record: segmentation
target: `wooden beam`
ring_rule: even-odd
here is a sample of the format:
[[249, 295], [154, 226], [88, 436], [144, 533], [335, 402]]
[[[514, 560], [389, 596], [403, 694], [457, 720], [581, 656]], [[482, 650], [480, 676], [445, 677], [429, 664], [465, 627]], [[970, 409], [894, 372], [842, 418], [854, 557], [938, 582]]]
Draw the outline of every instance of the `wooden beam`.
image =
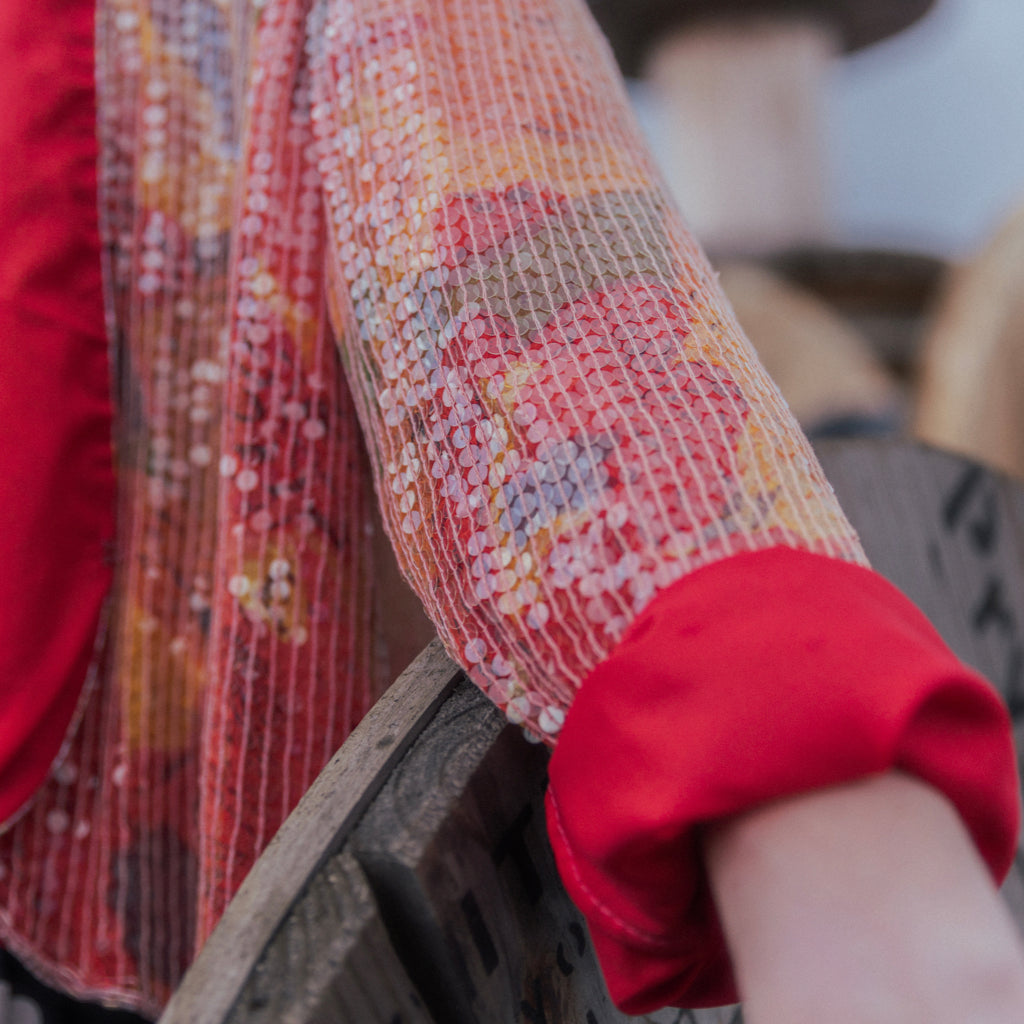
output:
[[[545, 835], [541, 807], [547, 753], [526, 741], [434, 646], [395, 684], [318, 780], [259, 861], [165, 1013], [161, 1024], [476, 1024], [481, 1022], [623, 1024], [629, 1020], [609, 1005], [584, 925], [560, 886]], [[966, 459], [900, 441], [857, 441], [819, 445], [823, 465], [875, 565], [922, 606], [954, 649], [999, 685], [1019, 729], [1024, 719], [1024, 486]], [[652, 1024], [741, 1024], [738, 1008], [698, 1011], [668, 1010], [637, 1019]], [[1004, 891], [1018, 922], [1024, 921], [1024, 877], [1017, 866]]]
[[340, 847], [357, 820], [459, 679], [460, 674], [435, 640], [379, 700], [320, 775], [247, 876], [204, 949], [177, 990], [160, 1020], [169, 1024], [223, 1024], [260, 959], [308, 883], [332, 853]]

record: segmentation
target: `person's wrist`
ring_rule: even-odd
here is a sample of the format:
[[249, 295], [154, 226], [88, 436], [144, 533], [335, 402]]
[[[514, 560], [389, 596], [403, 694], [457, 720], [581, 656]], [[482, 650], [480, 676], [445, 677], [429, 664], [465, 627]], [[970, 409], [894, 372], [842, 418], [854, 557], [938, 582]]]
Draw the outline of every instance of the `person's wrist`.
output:
[[957, 814], [947, 799], [926, 784], [895, 771], [777, 801], [708, 826], [703, 837], [709, 876], [750, 1023], [819, 1021], [925, 1022], [1018, 1022], [1024, 1019], [1024, 957], [1019, 936]]

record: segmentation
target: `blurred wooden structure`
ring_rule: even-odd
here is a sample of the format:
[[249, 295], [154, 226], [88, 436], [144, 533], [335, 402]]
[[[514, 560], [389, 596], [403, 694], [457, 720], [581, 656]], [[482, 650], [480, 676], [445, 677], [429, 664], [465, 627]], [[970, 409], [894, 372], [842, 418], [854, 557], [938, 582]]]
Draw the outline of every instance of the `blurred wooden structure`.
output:
[[646, 79], [651, 88], [663, 128], [663, 164], [671, 188], [697, 237], [712, 253], [753, 255], [794, 245], [832, 240], [832, 226], [827, 185], [823, 85], [829, 64], [838, 50], [827, 26], [813, 22], [750, 20], [717, 20], [675, 31], [653, 45], [646, 67]]
[[764, 257], [765, 264], [788, 281], [808, 291], [840, 315], [869, 340], [876, 354], [900, 379], [907, 381], [916, 376], [919, 353], [931, 310], [939, 295], [946, 272], [946, 264], [936, 257], [920, 254], [866, 249], [862, 250], [809, 247], [782, 251]]
[[862, 332], [806, 288], [799, 287], [763, 265], [750, 262], [734, 262], [720, 267], [719, 281], [741, 325], [802, 427], [812, 438], [844, 432], [855, 435], [896, 433], [902, 426], [905, 400], [898, 377]]
[[[402, 675], [337, 754], [256, 865], [163, 1016], [161, 1024], [611, 1024], [628, 1020], [610, 1005], [593, 958], [586, 929], [558, 883], [544, 831], [541, 806], [547, 753], [524, 740], [469, 683], [435, 643]], [[919, 603], [958, 653], [988, 674], [1004, 694], [1018, 723], [1024, 720], [1024, 488], [965, 459], [902, 441], [830, 442], [819, 449], [823, 463], [876, 566]], [[695, 1011], [666, 1010], [645, 1019], [651, 1024], [739, 1024], [739, 1009]], [[1024, 876], [1016, 869], [1005, 891], [1019, 921], [1024, 921]]]
[[1024, 479], [1024, 232], [1024, 206], [1006, 221], [994, 238], [972, 261], [951, 271], [935, 316], [922, 344], [920, 376], [912, 432], [924, 440], [955, 450]]
[[843, 51], [868, 45], [905, 28], [929, 9], [933, 0], [719, 0], [591, 0], [591, 9], [607, 35], [623, 70], [646, 80], [653, 98], [663, 170], [697, 237], [713, 254], [740, 255], [760, 254], [799, 244], [823, 244], [832, 239], [831, 204], [828, 192], [824, 104], [828, 71], [834, 58]]

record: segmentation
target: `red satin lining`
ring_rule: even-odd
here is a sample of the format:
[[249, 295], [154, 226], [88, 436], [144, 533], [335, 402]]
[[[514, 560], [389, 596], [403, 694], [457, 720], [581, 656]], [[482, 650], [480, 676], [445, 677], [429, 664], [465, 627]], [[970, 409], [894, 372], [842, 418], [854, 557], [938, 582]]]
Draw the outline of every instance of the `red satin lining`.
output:
[[776, 798], [898, 767], [933, 783], [957, 808], [994, 876], [1001, 880], [1012, 862], [1018, 827], [1017, 776], [1008, 714], [991, 686], [955, 658], [920, 612], [882, 577], [859, 567], [787, 548], [734, 557], [693, 573], [659, 596], [635, 621], [618, 647], [587, 679], [567, 717], [551, 762], [548, 814], [552, 845], [566, 887], [588, 919], [610, 992], [622, 1010], [639, 1014], [667, 1004], [692, 1007], [735, 1001], [731, 967], [701, 863], [696, 826]]
[[0, 798], [0, 821], [7, 819], [32, 795], [57, 754], [76, 707], [93, 649], [101, 608], [112, 578], [106, 552], [114, 536], [115, 487], [111, 435], [112, 414], [109, 348], [105, 330], [98, 225], [94, 4], [61, 0], [3, 0], [0, 13], [0, 98], [5, 112], [0, 120], [0, 254], [0, 510]]

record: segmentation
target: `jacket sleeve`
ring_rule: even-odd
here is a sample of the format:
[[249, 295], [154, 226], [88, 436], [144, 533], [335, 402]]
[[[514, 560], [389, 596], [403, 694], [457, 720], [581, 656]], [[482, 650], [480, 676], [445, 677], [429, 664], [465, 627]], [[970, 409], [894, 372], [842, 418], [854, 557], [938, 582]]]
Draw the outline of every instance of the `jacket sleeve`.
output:
[[556, 853], [568, 887], [590, 920], [615, 1000], [634, 1011], [670, 1002], [718, 1002], [733, 996], [730, 972], [695, 850], [698, 823], [779, 795], [899, 765], [936, 782], [959, 805], [996, 874], [1007, 869], [1015, 831], [1015, 782], [1005, 714], [985, 682], [960, 666], [916, 612], [873, 575], [806, 442], [736, 325], [707, 264], [651, 168], [606, 48], [581, 4], [551, 0], [452, 0], [390, 4], [334, 0], [310, 23], [311, 116], [327, 210], [329, 298], [342, 356], [368, 445], [384, 519], [401, 563], [452, 653], [509, 718], [555, 744], [549, 811]]
[[554, 737], [577, 689], [654, 595], [693, 570], [741, 552], [786, 545], [857, 563], [864, 557], [806, 443], [732, 318], [707, 263], [661, 188], [638, 135], [606, 46], [580, 3], [553, 0], [462, 2], [395, 5], [366, 2], [325, 4], [322, 23], [312, 23], [312, 111], [329, 224], [327, 255], [333, 317], [370, 455], [385, 522], [402, 565], [451, 651], [508, 714], [543, 736]]

